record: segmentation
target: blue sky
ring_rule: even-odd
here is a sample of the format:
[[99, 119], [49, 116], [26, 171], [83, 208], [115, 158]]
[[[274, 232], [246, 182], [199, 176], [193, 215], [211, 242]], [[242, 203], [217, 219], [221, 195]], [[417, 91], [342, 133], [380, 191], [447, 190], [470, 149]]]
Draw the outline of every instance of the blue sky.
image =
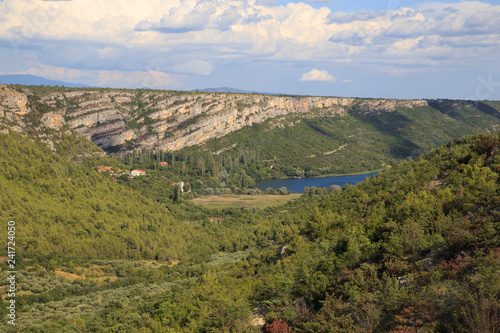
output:
[[179, 90], [189, 90], [223, 86], [256, 91], [290, 94], [359, 97], [416, 98], [500, 99], [500, 3], [496, 1], [428, 1], [406, 0], [364, 1], [204, 0], [107, 0], [70, 0], [66, 1], [18, 0], [2, 0], [0, 4], [0, 74], [32, 74], [52, 79], [98, 86], [125, 88], [146, 87]]

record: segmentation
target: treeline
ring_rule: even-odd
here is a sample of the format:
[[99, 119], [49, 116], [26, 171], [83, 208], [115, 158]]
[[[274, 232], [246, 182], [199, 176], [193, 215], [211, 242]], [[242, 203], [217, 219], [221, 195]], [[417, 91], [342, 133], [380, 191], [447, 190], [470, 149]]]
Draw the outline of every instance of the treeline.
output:
[[187, 149], [180, 152], [167, 152], [161, 151], [153, 152], [144, 148], [142, 151], [124, 154], [121, 159], [128, 168], [151, 170], [150, 175], [154, 177], [160, 176], [177, 182], [182, 181], [187, 185], [187, 191], [191, 190], [199, 194], [207, 194], [212, 195], [216, 192], [241, 194], [246, 189], [255, 188], [255, 180], [269, 175], [270, 168], [260, 161], [258, 153], [254, 150], [244, 151], [239, 151], [229, 154], [212, 154], [208, 152], [198, 152]]
[[[260, 154], [255, 150], [235, 150], [227, 151], [216, 154], [191, 148], [187, 148], [178, 152], [142, 150], [116, 156], [124, 163], [126, 169], [147, 169], [148, 179], [141, 180], [149, 185], [142, 186], [132, 183], [128, 184], [138, 189], [146, 189], [150, 192], [152, 183], [175, 184], [181, 181], [184, 183], [183, 189], [184, 193], [192, 193], [186, 197], [202, 195], [245, 194], [254, 195], [263, 193], [268, 194], [289, 194], [287, 188], [274, 190], [270, 189], [263, 191], [255, 188], [256, 180], [289, 177], [312, 177], [321, 175], [321, 171], [308, 167], [306, 171], [289, 166], [279, 165], [277, 161], [271, 160], [260, 160]], [[163, 190], [161, 195], [165, 195], [174, 201], [180, 196], [175, 193], [175, 187], [170, 187], [168, 194]], [[121, 179], [128, 180], [127, 176]]]

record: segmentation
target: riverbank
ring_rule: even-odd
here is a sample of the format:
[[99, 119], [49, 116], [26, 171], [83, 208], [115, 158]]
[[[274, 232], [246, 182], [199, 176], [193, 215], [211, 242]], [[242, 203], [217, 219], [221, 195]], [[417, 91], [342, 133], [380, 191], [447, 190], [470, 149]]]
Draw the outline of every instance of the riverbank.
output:
[[310, 177], [302, 177], [298, 178], [294, 177], [287, 177], [269, 178], [261, 179], [257, 180], [257, 182], [261, 182], [274, 180], [278, 180], [299, 179], [311, 179], [318, 178], [335, 177], [350, 176], [354, 176], [366, 174], [378, 173], [383, 171], [386, 169], [384, 168], [380, 169], [373, 170], [357, 172], [341, 174], [323, 174], [318, 176]]
[[354, 173], [338, 174], [326, 174], [314, 177], [303, 177], [308, 179], [313, 178], [320, 178], [333, 177], [352, 176], [362, 175], [367, 174], [371, 174], [378, 173], [385, 170], [384, 168], [375, 170], [359, 172]]
[[256, 182], [256, 187], [261, 190], [265, 190], [268, 188], [278, 189], [277, 188], [285, 187], [293, 193], [303, 193], [304, 187], [316, 187], [320, 188], [325, 187], [329, 188], [333, 185], [341, 186], [342, 187], [347, 184], [354, 185], [364, 180], [368, 177], [371, 177], [377, 174], [377, 172], [373, 172], [367, 173], [337, 176], [330, 176], [306, 178], [292, 178], [261, 181]]

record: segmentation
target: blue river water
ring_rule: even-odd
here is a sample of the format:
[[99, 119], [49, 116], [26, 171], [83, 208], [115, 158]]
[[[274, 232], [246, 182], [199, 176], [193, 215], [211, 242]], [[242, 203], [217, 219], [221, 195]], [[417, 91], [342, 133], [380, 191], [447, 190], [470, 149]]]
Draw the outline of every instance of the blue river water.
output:
[[342, 187], [346, 184], [354, 185], [369, 177], [376, 175], [378, 173], [374, 172], [374, 173], [354, 175], [324, 177], [316, 178], [302, 178], [298, 179], [294, 178], [287, 179], [267, 180], [260, 181], [256, 183], [256, 188], [263, 190], [270, 188], [276, 189], [282, 187], [286, 187], [291, 193], [302, 193], [304, 187], [308, 186], [309, 187], [315, 186], [316, 187], [326, 187], [328, 188], [332, 185], [338, 185]]

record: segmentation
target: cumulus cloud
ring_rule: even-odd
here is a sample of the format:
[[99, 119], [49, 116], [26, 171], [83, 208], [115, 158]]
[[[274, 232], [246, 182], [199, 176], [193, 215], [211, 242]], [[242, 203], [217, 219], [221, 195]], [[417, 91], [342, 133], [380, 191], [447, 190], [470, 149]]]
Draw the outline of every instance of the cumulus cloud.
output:
[[331, 35], [329, 42], [339, 48], [342, 52], [343, 57], [350, 61], [383, 64], [394, 67], [394, 71], [398, 73], [410, 72], [405, 66], [409, 64], [420, 66], [424, 69], [428, 66], [436, 66], [442, 64], [455, 65], [461, 62], [465, 65], [470, 62], [471, 58], [483, 57], [488, 60], [496, 52], [500, 51], [499, 44], [494, 45], [495, 41], [500, 40], [500, 22], [494, 18], [500, 16], [500, 6], [477, 2], [464, 1], [458, 4], [452, 3], [425, 3], [415, 8], [403, 8], [393, 11], [360, 11], [353, 13], [336, 12], [328, 15], [328, 23], [332, 26], [339, 26], [338, 30]]
[[258, 4], [254, 2], [250, 3], [244, 1], [224, 0], [200, 1], [191, 1], [187, 0], [182, 2], [178, 6], [173, 7], [158, 20], [154, 20], [148, 19], [138, 22], [135, 28], [138, 31], [156, 31], [164, 33], [185, 33], [195, 31], [201, 31], [207, 29], [214, 29], [222, 31], [228, 31], [234, 24], [248, 25], [273, 19], [273, 16], [265, 10], [267, 6]]
[[[476, 61], [494, 59], [500, 51], [500, 6], [476, 1], [463, 1], [459, 3], [426, 2], [412, 8], [373, 11], [363, 10], [350, 13], [323, 8], [315, 8], [306, 2], [321, 3], [327, 0], [315, 0], [277, 5], [273, 0], [146, 0], [139, 2], [132, 0], [43, 1], [39, 0], [27, 1], [4, 0], [0, 2], [0, 45], [10, 45], [18, 54], [18, 61], [25, 61], [29, 52], [38, 54], [40, 64], [57, 67], [89, 71], [96, 80], [98, 71], [115, 71], [133, 74], [135, 82], [141, 74], [151, 72], [205, 76], [209, 76], [229, 63], [234, 66], [265, 61], [278, 63], [301, 62], [311, 67], [319, 63], [358, 65], [387, 66], [403, 73], [409, 64], [416, 66], [436, 66], [442, 64], [468, 64], [473, 57]], [[316, 69], [302, 76], [303, 81], [310, 80], [332, 82], [333, 76]], [[297, 77], [303, 74], [295, 68]]]
[[216, 8], [213, 3], [207, 2], [184, 1], [177, 7], [172, 8], [157, 22], [152, 22], [148, 20], [143, 20], [136, 25], [136, 29], [141, 31], [152, 30], [169, 33], [183, 33], [191, 31], [199, 31], [204, 29], [211, 21], [211, 19], [216, 11]]
[[334, 82], [335, 80], [336, 79], [325, 70], [312, 69], [311, 71], [303, 74], [300, 80], [301, 81], [319, 81]]
[[209, 62], [201, 60], [191, 60], [186, 62], [178, 64], [174, 66], [170, 67], [171, 71], [179, 73], [185, 73], [199, 75], [207, 75], [211, 74], [214, 69], [213, 65]]

